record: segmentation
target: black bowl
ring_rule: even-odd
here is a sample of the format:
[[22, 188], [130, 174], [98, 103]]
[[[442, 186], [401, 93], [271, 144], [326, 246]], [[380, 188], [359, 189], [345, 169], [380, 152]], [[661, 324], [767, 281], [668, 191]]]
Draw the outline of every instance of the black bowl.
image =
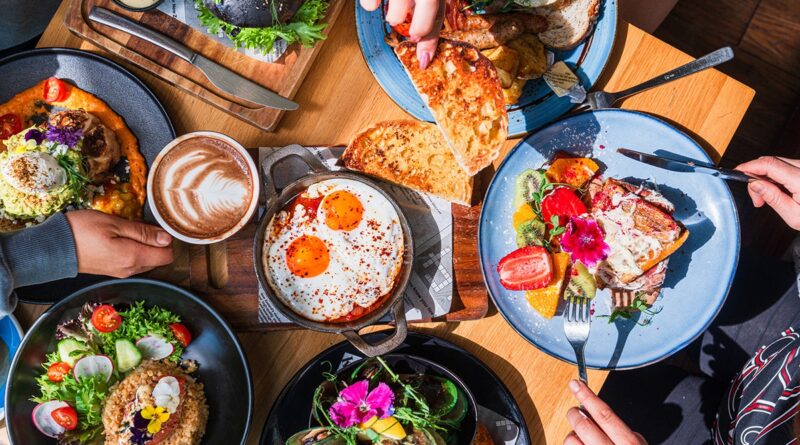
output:
[[30, 420], [35, 403], [28, 400], [39, 393], [34, 379], [44, 371], [41, 366], [46, 354], [55, 350], [56, 342], [54, 334], [58, 323], [76, 316], [86, 301], [120, 304], [143, 300], [149, 305], [156, 305], [178, 314], [192, 333], [193, 339], [182, 357], [198, 361], [200, 366], [196, 377], [204, 386], [210, 413], [202, 444], [245, 444], [252, 417], [253, 405], [253, 387], [247, 360], [235, 334], [221, 316], [199, 298], [176, 286], [147, 279], [128, 279], [103, 282], [78, 291], [52, 307], [37, 320], [24, 337], [10, 368], [5, 397], [6, 423], [11, 444], [30, 445], [54, 445], [56, 441], [41, 434]]

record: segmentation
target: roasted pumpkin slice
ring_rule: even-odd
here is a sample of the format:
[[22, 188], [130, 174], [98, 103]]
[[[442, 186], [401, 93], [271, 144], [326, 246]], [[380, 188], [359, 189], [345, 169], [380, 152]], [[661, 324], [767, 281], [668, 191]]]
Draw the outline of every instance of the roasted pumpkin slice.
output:
[[592, 159], [586, 158], [561, 158], [555, 160], [551, 165], [546, 172], [546, 176], [549, 181], [555, 183], [567, 184], [576, 188], [581, 188], [595, 175], [599, 167]]

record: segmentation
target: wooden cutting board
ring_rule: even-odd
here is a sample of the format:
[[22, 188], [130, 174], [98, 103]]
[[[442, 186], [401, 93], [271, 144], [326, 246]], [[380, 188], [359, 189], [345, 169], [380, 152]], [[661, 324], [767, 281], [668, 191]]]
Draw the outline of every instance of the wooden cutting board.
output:
[[[259, 222], [254, 220], [238, 233], [227, 240], [223, 248], [192, 245], [177, 242], [175, 263], [167, 267], [155, 270], [146, 276], [170, 282], [187, 288], [207, 301], [238, 331], [266, 331], [290, 329], [297, 326], [290, 324], [259, 324], [258, 313], [258, 282], [254, 271], [253, 252], [253, 242]], [[487, 315], [489, 306], [488, 295], [480, 268], [477, 246], [478, 225], [481, 209], [480, 205], [469, 207], [452, 204], [453, 230], [453, 267], [454, 291], [450, 313], [435, 321], [462, 321], [480, 319]], [[494, 168], [487, 168], [476, 177], [475, 190], [484, 191], [494, 173]], [[225, 285], [218, 288], [213, 285], [212, 274], [225, 278]], [[251, 148], [250, 153], [257, 161], [258, 151]]]
[[[157, 10], [141, 13], [130, 12], [115, 5], [112, 0], [69, 0], [69, 5], [65, 20], [66, 26], [73, 32], [81, 37], [219, 108], [265, 131], [271, 131], [276, 128], [284, 111], [261, 107], [226, 94], [215, 88], [197, 68], [181, 59], [147, 42], [88, 20], [88, 14], [93, 6], [106, 8], [180, 41], [194, 51], [283, 96], [291, 99], [299, 89], [305, 76], [324, 42], [319, 42], [310, 49], [297, 44], [291, 45], [283, 56], [274, 63], [267, 63], [244, 55], [214, 40], [207, 35]], [[330, 4], [325, 20], [328, 25], [324, 32], [327, 36], [346, 0], [329, 0]], [[295, 114], [304, 111], [301, 107]]]

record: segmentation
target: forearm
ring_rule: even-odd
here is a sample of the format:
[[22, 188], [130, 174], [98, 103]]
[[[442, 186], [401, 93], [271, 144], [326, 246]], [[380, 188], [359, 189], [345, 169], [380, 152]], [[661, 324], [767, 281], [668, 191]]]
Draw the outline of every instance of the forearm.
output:
[[69, 224], [63, 213], [57, 213], [48, 219], [45, 223], [0, 237], [1, 258], [0, 265], [0, 313], [7, 312], [9, 308], [13, 309], [13, 302], [8, 300], [14, 288], [75, 276], [78, 269], [74, 238]]

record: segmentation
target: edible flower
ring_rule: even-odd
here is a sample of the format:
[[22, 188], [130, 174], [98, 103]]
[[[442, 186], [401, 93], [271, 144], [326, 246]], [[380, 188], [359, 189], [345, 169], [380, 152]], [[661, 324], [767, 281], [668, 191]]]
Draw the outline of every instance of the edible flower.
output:
[[69, 147], [73, 147], [76, 145], [83, 135], [83, 130], [81, 129], [72, 130], [64, 128], [60, 128], [49, 125], [48, 124], [45, 136], [48, 140], [67, 145]]
[[38, 146], [43, 143], [44, 138], [44, 134], [40, 131], [38, 129], [32, 128], [25, 133], [24, 138], [27, 141], [34, 140]]
[[573, 261], [579, 261], [590, 268], [608, 257], [610, 249], [604, 238], [602, 230], [597, 222], [593, 218], [587, 217], [576, 217], [571, 217], [561, 238], [560, 243], [563, 251], [569, 253]]
[[382, 419], [392, 415], [394, 411], [393, 403], [395, 395], [389, 386], [381, 381], [373, 390], [369, 392], [369, 380], [361, 380], [346, 387], [339, 393], [337, 401], [330, 407], [329, 412], [332, 421], [341, 428], [349, 428], [355, 425], [363, 423], [375, 417]]
[[141, 410], [141, 417], [149, 421], [147, 428], [148, 433], [154, 434], [160, 431], [163, 423], [169, 419], [170, 413], [165, 408], [159, 407], [147, 406]]

